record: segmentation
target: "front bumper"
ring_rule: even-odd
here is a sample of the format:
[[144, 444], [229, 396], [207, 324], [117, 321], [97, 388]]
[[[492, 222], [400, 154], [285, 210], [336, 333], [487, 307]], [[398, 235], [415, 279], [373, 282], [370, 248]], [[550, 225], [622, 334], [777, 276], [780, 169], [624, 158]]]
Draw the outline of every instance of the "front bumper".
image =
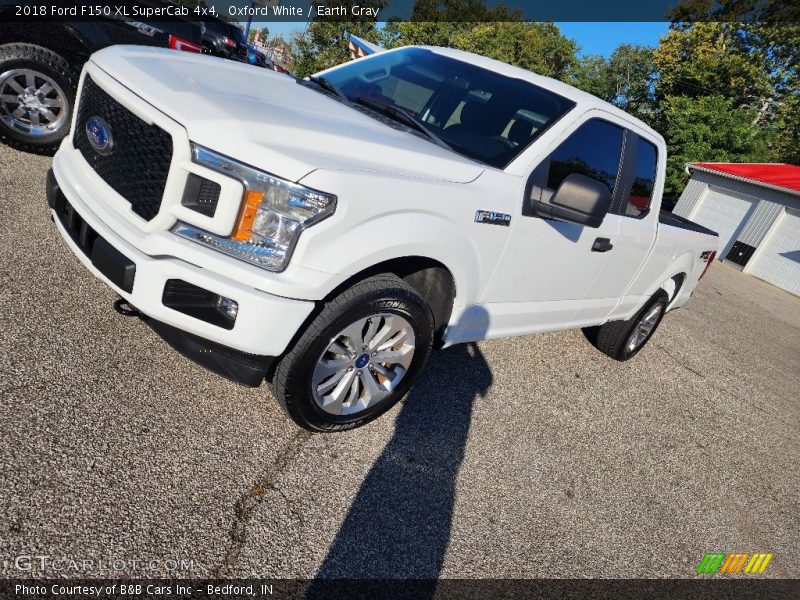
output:
[[[82, 188], [80, 192], [59, 174], [59, 160], [54, 161], [55, 173], [48, 176], [47, 197], [59, 232], [68, 246], [89, 271], [110, 286], [123, 298], [145, 316], [201, 339], [248, 354], [263, 357], [280, 356], [313, 310], [314, 302], [282, 298], [253, 288], [199, 267], [205, 253], [198, 247], [196, 264], [172, 257], [151, 256], [142, 252], [127, 242], [89, 209], [89, 203], [103, 202], [95, 198], [85, 198], [91, 188]], [[227, 329], [177, 311], [164, 305], [163, 301], [165, 284], [172, 279], [181, 280], [237, 302], [239, 309], [233, 328]], [[59, 201], [69, 205], [77, 216], [72, 218], [72, 224], [79, 223], [79, 231], [68, 230], [69, 222], [60, 211]], [[100, 253], [93, 251], [97, 239], [104, 240]], [[134, 265], [133, 274], [125, 259]]]

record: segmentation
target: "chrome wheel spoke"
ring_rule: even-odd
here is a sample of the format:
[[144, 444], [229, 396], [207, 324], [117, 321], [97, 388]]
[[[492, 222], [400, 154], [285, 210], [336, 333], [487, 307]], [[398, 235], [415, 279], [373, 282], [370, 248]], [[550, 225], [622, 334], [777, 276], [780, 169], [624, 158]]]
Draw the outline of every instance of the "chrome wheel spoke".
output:
[[360, 378], [364, 389], [363, 408], [367, 408], [369, 406], [374, 404], [390, 393], [386, 389], [379, 385], [374, 376], [368, 369], [361, 371]]
[[56, 119], [56, 115], [51, 111], [47, 108], [43, 107], [40, 111], [41, 116], [48, 122], [52, 122]]
[[328, 396], [323, 398], [323, 408], [326, 410], [335, 414], [341, 414], [344, 401], [348, 393], [355, 378], [355, 373], [352, 371], [346, 371], [344, 375]]
[[16, 69], [0, 73], [0, 120], [12, 129], [33, 137], [47, 136], [61, 129], [67, 122], [69, 115], [66, 109], [68, 105], [67, 96], [57, 82], [48, 76], [33, 69]]
[[362, 340], [363, 322], [359, 321], [352, 324], [345, 329], [340, 334], [340, 336], [346, 338], [347, 345], [353, 352], [358, 353], [360, 352], [363, 345]]
[[387, 316], [384, 320], [383, 326], [374, 336], [370, 341], [368, 346], [370, 350], [376, 350], [394, 334], [397, 332], [397, 328], [395, 324], [395, 318], [392, 316]]
[[347, 404], [351, 406], [358, 401], [360, 395], [361, 389], [360, 377], [353, 377], [348, 394], [346, 400]]
[[338, 342], [333, 342], [328, 349], [329, 351], [341, 356], [349, 356], [353, 353], [347, 348]]
[[381, 351], [391, 348], [404, 341], [407, 337], [409, 332], [406, 330], [400, 330], [393, 335], [386, 341], [381, 344], [376, 350]]
[[378, 363], [399, 364], [406, 368], [410, 365], [413, 355], [414, 347], [402, 346], [401, 348], [394, 350], [386, 350], [381, 352], [377, 352], [373, 357], [373, 360]]
[[372, 318], [368, 320], [368, 325], [363, 337], [363, 346], [370, 347], [372, 341], [378, 329], [380, 318]]
[[632, 352], [638, 348], [646, 341], [653, 331], [663, 310], [662, 304], [657, 304], [641, 318], [639, 322], [634, 327], [628, 339], [626, 347], [628, 352]]
[[24, 91], [24, 87], [21, 85], [16, 81], [15, 81], [14, 77], [10, 77], [7, 81], [7, 84], [15, 91], [19, 93], [21, 93]]
[[316, 382], [321, 382], [337, 372], [346, 370], [353, 362], [348, 358], [337, 358], [339, 359], [322, 360], [318, 362], [313, 375], [313, 380]]
[[343, 370], [321, 383], [316, 386], [317, 392], [324, 395], [330, 392], [342, 379], [346, 375], [347, 371]]

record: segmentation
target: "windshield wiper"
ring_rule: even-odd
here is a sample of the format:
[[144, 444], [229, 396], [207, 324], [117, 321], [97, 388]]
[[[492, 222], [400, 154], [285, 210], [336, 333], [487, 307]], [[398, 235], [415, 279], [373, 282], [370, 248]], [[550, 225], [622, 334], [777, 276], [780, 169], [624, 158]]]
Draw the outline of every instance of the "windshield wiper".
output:
[[308, 79], [322, 88], [334, 94], [341, 99], [346, 102], [350, 102], [349, 98], [334, 85], [329, 81], [325, 78], [321, 76], [310, 76]]
[[424, 134], [432, 141], [443, 148], [453, 151], [450, 146], [412, 115], [401, 108], [380, 102], [364, 96], [358, 96], [355, 100], [356, 103], [363, 105], [376, 111], [394, 120], [402, 123]]

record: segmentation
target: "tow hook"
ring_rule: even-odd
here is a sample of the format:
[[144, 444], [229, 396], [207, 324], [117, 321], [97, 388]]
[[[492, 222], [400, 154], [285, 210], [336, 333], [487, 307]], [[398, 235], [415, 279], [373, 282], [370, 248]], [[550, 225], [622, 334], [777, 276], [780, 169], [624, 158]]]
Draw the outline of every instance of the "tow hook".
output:
[[126, 300], [122, 298], [120, 298], [114, 302], [114, 310], [119, 314], [126, 317], [140, 317], [141, 313]]

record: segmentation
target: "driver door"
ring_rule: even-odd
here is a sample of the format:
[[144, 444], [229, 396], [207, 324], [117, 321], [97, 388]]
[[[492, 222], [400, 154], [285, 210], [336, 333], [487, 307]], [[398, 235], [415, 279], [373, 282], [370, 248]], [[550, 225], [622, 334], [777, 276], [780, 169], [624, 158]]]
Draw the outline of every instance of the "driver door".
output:
[[619, 173], [625, 132], [623, 128], [602, 118], [588, 114], [569, 130], [552, 151], [532, 170], [527, 180], [521, 214], [514, 216], [510, 238], [481, 303], [488, 307], [495, 328], [505, 335], [515, 335], [568, 328], [574, 320], [577, 312], [610, 257], [605, 241], [612, 246], [619, 233], [620, 219], [619, 215], [607, 214], [599, 227], [593, 228], [569, 222], [532, 216], [528, 209], [531, 199], [548, 199], [569, 174], [578, 173], [607, 184], [613, 198]]

